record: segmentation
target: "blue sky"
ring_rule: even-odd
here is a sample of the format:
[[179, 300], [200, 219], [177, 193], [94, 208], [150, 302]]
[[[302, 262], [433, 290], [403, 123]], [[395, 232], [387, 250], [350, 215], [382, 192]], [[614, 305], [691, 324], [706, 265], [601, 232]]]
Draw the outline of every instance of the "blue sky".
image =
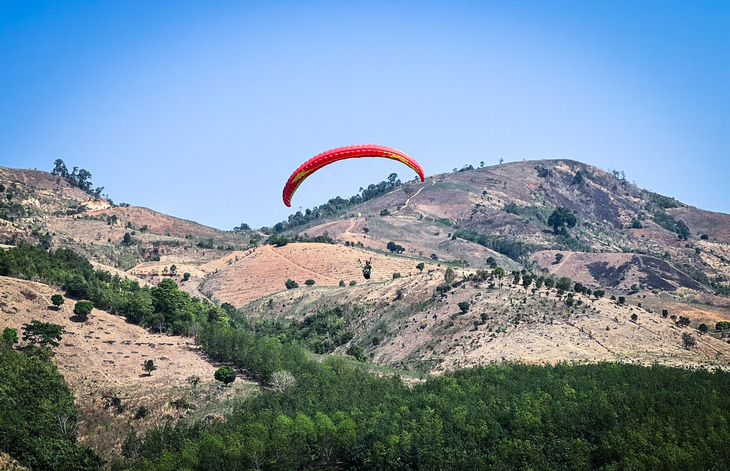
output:
[[[143, 206], [226, 230], [244, 222], [256, 227], [274, 224], [293, 212], [281, 202], [281, 190], [291, 172], [309, 157], [333, 147], [372, 142], [399, 148], [419, 160], [428, 176], [484, 161], [487, 165], [524, 159], [571, 158], [604, 168], [622, 170], [639, 185], [705, 209], [730, 213], [730, 2], [692, 1], [529, 2], [389, 1], [380, 2], [102, 1], [0, 1], [0, 166], [51, 170], [55, 158], [88, 170], [114, 201]], [[348, 196], [394, 172], [410, 180], [410, 168], [382, 159], [357, 159], [328, 167], [306, 181], [293, 198], [293, 210], [319, 205], [335, 195]]]

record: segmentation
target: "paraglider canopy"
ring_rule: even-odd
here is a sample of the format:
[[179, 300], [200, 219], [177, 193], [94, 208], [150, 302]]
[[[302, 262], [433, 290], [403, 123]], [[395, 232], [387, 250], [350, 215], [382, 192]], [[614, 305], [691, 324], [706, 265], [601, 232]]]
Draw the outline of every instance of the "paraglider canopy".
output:
[[321, 168], [329, 164], [337, 161], [351, 158], [370, 157], [380, 157], [387, 158], [399, 161], [407, 165], [419, 174], [421, 182], [425, 179], [423, 171], [420, 165], [412, 158], [402, 151], [390, 147], [379, 145], [369, 144], [367, 145], [357, 145], [335, 148], [319, 154], [313, 157], [300, 166], [289, 178], [283, 190], [283, 200], [286, 206], [291, 207], [291, 199], [294, 193], [301, 183], [310, 175]]

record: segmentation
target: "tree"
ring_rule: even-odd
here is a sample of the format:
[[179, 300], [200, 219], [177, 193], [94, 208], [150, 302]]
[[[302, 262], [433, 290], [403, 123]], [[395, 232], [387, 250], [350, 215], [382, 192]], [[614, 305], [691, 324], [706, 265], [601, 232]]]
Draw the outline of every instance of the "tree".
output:
[[356, 345], [352, 345], [346, 350], [346, 354], [353, 356], [356, 360], [361, 362], [365, 362], [367, 359], [363, 350], [360, 346]]
[[346, 286], [346, 284], [344, 280], [340, 280], [339, 282], [339, 286], [342, 287]]
[[723, 321], [716, 323], [715, 329], [718, 331], [729, 330], [730, 330], [730, 322], [728, 321]]
[[309, 286], [313, 286], [315, 284], [315, 280], [311, 279], [307, 279], [305, 282], [306, 285]]
[[401, 277], [401, 274], [397, 272], [396, 272], [392, 274], [392, 278], [395, 279], [396, 279]]
[[18, 342], [17, 330], [9, 327], [6, 327], [3, 331], [2, 336], [3, 340], [10, 344], [14, 344]]
[[698, 326], [698, 330], [703, 333], [707, 333], [709, 331], [709, 327], [704, 323], [703, 323]]
[[547, 289], [550, 289], [554, 287], [555, 285], [555, 280], [553, 276], [552, 275], [546, 278], [545, 277], [544, 283]]
[[124, 235], [122, 243], [128, 246], [132, 244], [133, 242], [132, 235], [131, 237], [130, 233], [126, 232]]
[[176, 265], [174, 264], [172, 265], [171, 265], [170, 269], [170, 273], [174, 275], [176, 273], [177, 269]]
[[496, 267], [492, 272], [492, 276], [496, 277], [499, 281], [500, 290], [502, 285], [501, 279], [506, 275], [505, 270], [501, 267]]
[[470, 303], [465, 301], [463, 302], [459, 302], [458, 305], [459, 309], [461, 310], [462, 314], [466, 314], [469, 311], [470, 307]]
[[662, 316], [663, 318], [667, 318], [669, 314], [667, 309], [662, 309]]
[[42, 322], [34, 320], [30, 323], [23, 324], [23, 328], [24, 332], [22, 337], [23, 341], [27, 341], [34, 345], [38, 344], [43, 347], [51, 346], [53, 347], [57, 347], [65, 330], [62, 326], [55, 324]]
[[380, 216], [386, 216], [390, 215], [390, 213], [388, 209], [384, 209], [379, 212]]
[[533, 280], [533, 276], [529, 274], [527, 274], [523, 276], [522, 281], [523, 287], [528, 288], [530, 284], [531, 284]]
[[78, 299], [82, 299], [87, 297], [88, 289], [88, 284], [85, 278], [80, 274], [76, 273], [67, 278], [65, 285], [66, 290], [68, 295]]
[[626, 300], [627, 299], [623, 296], [619, 296], [617, 302], [620, 305], [624, 305]]
[[450, 285], [455, 279], [455, 273], [452, 267], [448, 267], [445, 273], [445, 279], [446, 283]]
[[563, 260], [564, 256], [562, 253], [558, 253], [556, 254], [555, 255], [555, 262], [553, 263], [557, 264], [561, 262]]
[[425, 267], [425, 264], [422, 262], [418, 264], [417, 263], [416, 268], [420, 271], [418, 272], [422, 272]]
[[566, 291], [570, 290], [572, 282], [572, 280], [568, 277], [562, 277], [557, 280], [557, 281], [555, 285], [556, 288], [560, 290], [561, 289], [565, 291]]
[[190, 278], [191, 274], [188, 272], [184, 272], [183, 275], [183, 281], [188, 281]]
[[548, 219], [548, 224], [553, 227], [554, 234], [561, 234], [565, 235], [567, 233], [565, 228], [571, 228], [575, 227], [577, 220], [575, 213], [569, 209], [564, 207], [555, 209]]
[[216, 371], [214, 375], [215, 379], [222, 382], [226, 385], [235, 381], [236, 377], [236, 371], [231, 367], [226, 365], [221, 367]]
[[405, 251], [405, 248], [397, 244], [392, 241], [391, 241], [387, 244], [386, 248], [390, 251], [394, 253], [401, 253]]
[[642, 229], [643, 227], [643, 226], [641, 222], [638, 218], [634, 218], [632, 221], [631, 228], [636, 229]]
[[269, 384], [274, 392], [279, 393], [283, 392], [287, 389], [297, 386], [297, 380], [290, 372], [286, 371], [277, 371], [272, 374], [270, 379]]
[[157, 369], [157, 367], [152, 359], [149, 359], [144, 361], [142, 365], [145, 372], [147, 372], [148, 376], [151, 376], [151, 372]]
[[286, 288], [289, 289], [293, 289], [298, 287], [298, 283], [295, 281], [291, 279], [287, 279], [285, 283]]
[[578, 171], [574, 176], [572, 180], [572, 184], [575, 185], [579, 186], [583, 184], [584, 184], [585, 180], [583, 175], [581, 171]]
[[708, 240], [709, 238], [708, 234], [702, 234], [700, 237], [701, 240]]
[[84, 321], [88, 319], [88, 315], [90, 314], [93, 309], [93, 302], [83, 300], [76, 302], [73, 312], [78, 316], [81, 317]]
[[682, 334], [682, 339], [683, 347], [688, 350], [696, 346], [696, 339], [690, 334], [686, 332]]
[[691, 232], [689, 228], [686, 223], [682, 220], [678, 220], [676, 224], [676, 232], [679, 238], [685, 240], [686, 240], [691, 236]]
[[63, 296], [59, 294], [55, 294], [51, 296], [51, 300], [57, 311], [60, 307], [63, 303], [64, 305], [65, 300]]
[[60, 176], [64, 178], [68, 178], [69, 174], [66, 166], [62, 159], [56, 159], [54, 162], [54, 168], [51, 173], [54, 175], [56, 175]]
[[638, 315], [635, 313], [634, 312], [631, 316], [631, 320], [634, 322], [636, 322], [638, 319]]

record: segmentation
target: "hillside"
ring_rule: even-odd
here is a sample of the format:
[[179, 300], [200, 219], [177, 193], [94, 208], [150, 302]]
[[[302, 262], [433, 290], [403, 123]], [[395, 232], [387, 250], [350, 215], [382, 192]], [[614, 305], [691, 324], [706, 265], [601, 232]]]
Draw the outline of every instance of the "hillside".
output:
[[[62, 325], [66, 331], [59, 346], [54, 349], [56, 365], [74, 394], [76, 403], [80, 409], [79, 440], [91, 446], [104, 456], [118, 455], [122, 442], [139, 407], [144, 405], [149, 411], [145, 418], [133, 420], [135, 428], [141, 430], [185, 416], [185, 409], [177, 409], [170, 404], [180, 398], [206, 406], [200, 397], [194, 397], [186, 378], [197, 374], [202, 380], [199, 390], [212, 395], [207, 402], [216, 401], [248, 390], [254, 386], [242, 380], [236, 384], [236, 388], [223, 394], [216, 389], [213, 373], [218, 366], [204, 358], [193, 339], [156, 334], [143, 328], [126, 322], [124, 318], [95, 309], [87, 322], [80, 322], [73, 312], [74, 300], [66, 297], [65, 302], [57, 311], [50, 301], [51, 295], [63, 292], [47, 285], [0, 276], [0, 318], [2, 326], [17, 329], [20, 338], [23, 324], [36, 320]], [[142, 369], [142, 361], [152, 359], [159, 368], [148, 376]], [[124, 410], [120, 412], [109, 406], [112, 397], [118, 397]]]
[[[501, 266], [509, 266], [508, 257], [522, 264], [540, 260], [544, 262], [555, 251], [582, 252], [582, 265], [602, 264], [606, 253], [622, 254], [631, 253], [648, 256], [627, 259], [627, 267], [641, 271], [660, 289], [681, 288], [700, 290], [730, 289], [730, 215], [710, 212], [688, 206], [671, 198], [642, 190], [630, 183], [618, 172], [609, 173], [592, 166], [569, 160], [547, 160], [518, 162], [428, 177], [424, 183], [410, 182], [383, 196], [349, 209], [342, 216], [315, 221], [289, 230], [312, 235], [329, 234], [337, 239], [363, 242], [365, 246], [382, 249], [392, 240], [406, 248], [406, 253], [427, 256], [432, 253], [445, 260], [460, 260], [474, 267], [484, 267], [488, 256], [495, 257]], [[556, 235], [547, 220], [557, 207], [564, 207], [574, 212], [578, 223], [563, 235]], [[616, 279], [605, 278], [601, 287], [626, 293], [628, 289]], [[685, 241], [677, 235], [681, 221], [688, 229]], [[483, 245], [464, 239], [470, 237], [475, 240], [485, 235]], [[365, 214], [364, 218], [352, 219], [359, 213]]]
[[[508, 317], [492, 325], [493, 333], [468, 342], [476, 353], [462, 351], [465, 336], [472, 336], [473, 322], [455, 321], [448, 331], [440, 330], [451, 315], [455, 304], [433, 301], [434, 291], [443, 280], [444, 264], [465, 267], [465, 274], [500, 266], [509, 273], [517, 269], [538, 276], [568, 277], [591, 289], [644, 302], [677, 303], [683, 313], [687, 301], [693, 302], [691, 319], [724, 319], [730, 302], [730, 216], [696, 209], [673, 199], [637, 188], [618, 171], [608, 172], [570, 159], [518, 162], [431, 176], [424, 182], [408, 182], [366, 202], [350, 206], [330, 217], [313, 217], [300, 225], [283, 225], [284, 236], [329, 237], [335, 244], [293, 242], [279, 247], [260, 244], [271, 230], [226, 232], [137, 207], [85, 203], [88, 194], [45, 172], [4, 169], [5, 186], [27, 211], [24, 217], [6, 222], [17, 238], [40, 242], [47, 230], [51, 247], [69, 247], [91, 259], [153, 285], [168, 277], [190, 294], [239, 307], [254, 321], [266, 317], [288, 317], [300, 292], [310, 314], [323, 307], [357, 303], [356, 298], [378, 300], [377, 324], [357, 324], [355, 342], [367, 347], [376, 360], [394, 364], [424, 365], [429, 370], [513, 358], [535, 361], [579, 358], [586, 361], [637, 356], [628, 347], [612, 346], [613, 355], [602, 351], [598, 342], [611, 344], [619, 340], [601, 339], [586, 344], [566, 343], [560, 348], [521, 349], [521, 344], [550, 345], [550, 340], [569, 334], [558, 331], [555, 319], [547, 331], [541, 322], [524, 323], [493, 338], [494, 330], [508, 326]], [[713, 354], [695, 356], [679, 353], [672, 321], [659, 318], [655, 334], [644, 336], [618, 329], [633, 344], [652, 352], [648, 357], [668, 361], [676, 352], [679, 363], [697, 364]], [[470, 312], [483, 311], [490, 317], [512, 310], [514, 300], [483, 286], [458, 290], [469, 298], [483, 293]], [[604, 306], [588, 316], [595, 324], [611, 321], [626, 309], [606, 299], [590, 302], [590, 306]], [[563, 308], [528, 292], [523, 305], [558, 320]], [[556, 208], [567, 207], [576, 217], [575, 225], [556, 232], [547, 221]], [[410, 333], [399, 320], [404, 308], [412, 325], [438, 314], [439, 321]], [[366, 344], [384, 328], [393, 336], [391, 348]], [[365, 283], [356, 259], [373, 258], [373, 278]], [[403, 255], [393, 254], [386, 249], [390, 241], [405, 248]], [[256, 308], [272, 299], [289, 308]], [[286, 291], [284, 284], [290, 278], [301, 288]], [[422, 275], [415, 267], [421, 262], [426, 266]], [[396, 307], [409, 298], [410, 308]], [[430, 359], [423, 349], [434, 352], [436, 359]], [[315, 286], [306, 288], [304, 281], [312, 279]], [[289, 221], [303, 220], [300, 212]], [[394, 272], [405, 278], [392, 281]], [[673, 346], [665, 351], [664, 340]]]
[[[578, 162], [557, 160], [515, 163], [428, 177], [424, 183], [408, 182], [366, 202], [332, 212], [330, 207], [301, 224], [275, 225], [283, 231], [265, 243], [272, 229], [222, 231], [139, 207], [112, 205], [41, 171], [1, 169], [0, 241], [4, 250], [26, 241], [38, 247], [19, 246], [14, 263], [36, 260], [15, 275], [34, 280], [59, 273], [53, 267], [70, 256], [56, 249], [69, 248], [93, 262], [83, 270], [95, 303], [116, 297], [116, 316], [95, 308], [85, 323], [72, 314], [74, 300], [68, 296], [59, 310], [51, 306], [50, 297], [65, 290], [29, 281], [0, 276], [0, 315], [3, 327], [19, 328], [32, 320], [56, 323], [67, 328], [54, 360], [74, 394], [80, 411], [78, 438], [108, 460], [119, 456], [124, 442], [132, 456], [157, 459], [157, 454], [134, 447], [155, 441], [165, 423], [226, 420], [246, 409], [235, 406], [256, 391], [265, 391], [262, 401], [278, 401], [267, 393], [281, 394], [273, 374], [288, 375], [297, 395], [324, 394], [310, 404], [331, 400], [311, 371], [324, 375], [350, 374], [359, 381], [368, 376], [358, 364], [382, 372], [413, 370], [449, 379], [452, 373], [467, 367], [510, 363], [542, 364], [611, 362], [730, 371], [730, 346], [726, 331], [715, 330], [717, 322], [730, 322], [730, 216], [692, 208], [673, 199], [636, 188], [617, 172], [609, 173]], [[203, 348], [211, 357], [236, 367], [240, 376], [257, 379], [258, 384], [240, 380], [227, 389], [214, 384], [213, 373], [220, 365], [202, 354]], [[549, 219], [557, 208], [568, 208], [576, 223], [552, 228]], [[65, 260], [63, 277], [51, 278], [66, 288], [81, 262]], [[256, 468], [259, 441], [237, 448]], [[373, 259], [373, 278], [364, 280], [357, 259]], [[142, 371], [141, 363], [151, 358], [159, 368], [149, 376]], [[196, 387], [187, 381], [192, 375], [203, 379]], [[136, 281], [145, 293], [131, 296]], [[190, 337], [155, 333], [164, 329]], [[209, 445], [201, 445], [192, 453], [204, 453]], [[216, 424], [197, 422], [210, 431]], [[290, 278], [300, 286], [287, 290]], [[110, 279], [118, 288], [100, 285]], [[171, 300], [187, 300], [175, 308]], [[307, 219], [298, 213], [290, 221]]]
[[[469, 272], [457, 270], [457, 287], [441, 295], [436, 288], [443, 283], [444, 269], [372, 285], [334, 288], [301, 288], [269, 296], [244, 307], [241, 312], [254, 319], [303, 319], [310, 315], [340, 305], [348, 308], [344, 323], [356, 334], [352, 342], [363, 347], [375, 362], [439, 372], [474, 365], [516, 360], [538, 363], [570, 360], [579, 362], [622, 361], [644, 364], [726, 366], [730, 360], [730, 345], [717, 335], [701, 334], [695, 328], [702, 322], [730, 320], [730, 308], [703, 309], [700, 304], [688, 306], [654, 295], [642, 303], [656, 306], [651, 312], [638, 307], [635, 299], [622, 307], [615, 301], [575, 294], [573, 306], [567, 306], [565, 296], [558, 295], [555, 289], [527, 290], [506, 281], [504, 288], [490, 287], [491, 281], [467, 280]], [[660, 306], [669, 307], [673, 315], [691, 315], [691, 327], [679, 327], [672, 318], [662, 318]], [[698, 347], [690, 350], [683, 348], [682, 334], [689, 333], [697, 338]], [[468, 303], [468, 311], [463, 315], [459, 305], [462, 301]], [[631, 315], [636, 314], [638, 319], [632, 322]], [[339, 347], [340, 354], [346, 347]]]

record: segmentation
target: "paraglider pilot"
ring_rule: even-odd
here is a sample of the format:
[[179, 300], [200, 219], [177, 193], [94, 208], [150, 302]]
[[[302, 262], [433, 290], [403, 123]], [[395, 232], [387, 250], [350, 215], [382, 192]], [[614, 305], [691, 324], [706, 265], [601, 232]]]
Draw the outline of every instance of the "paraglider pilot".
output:
[[364, 265], [360, 259], [358, 259], [358, 263], [360, 267], [361, 267], [363, 271], [363, 275], [365, 279], [370, 279], [372, 267], [371, 262], [371, 258], [366, 261]]

